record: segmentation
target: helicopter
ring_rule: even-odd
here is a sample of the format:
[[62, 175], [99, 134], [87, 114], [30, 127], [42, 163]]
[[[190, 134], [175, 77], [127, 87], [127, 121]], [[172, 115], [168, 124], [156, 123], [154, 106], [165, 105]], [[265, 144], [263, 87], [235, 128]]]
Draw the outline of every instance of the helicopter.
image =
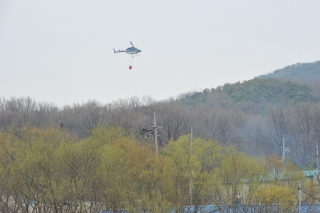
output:
[[130, 42], [132, 46], [133, 47], [130, 47], [125, 50], [121, 50], [115, 51], [117, 50], [113, 49], [114, 50], [114, 54], [117, 53], [124, 52], [128, 54], [131, 54], [133, 58], [134, 53], [135, 54], [137, 54], [141, 52], [141, 50], [136, 47], [135, 48], [131, 41]]
[[127, 48], [126, 50], [120, 50], [116, 51], [113, 47], [114, 53], [114, 54], [122, 52], [124, 52], [128, 54], [131, 54], [132, 55], [131, 64], [130, 66], [129, 64], [129, 69], [131, 70], [133, 66], [132, 65], [132, 60], [134, 56], [134, 54], [137, 54], [141, 52], [141, 50], [134, 46], [131, 41], [130, 42], [132, 46], [132, 47]]

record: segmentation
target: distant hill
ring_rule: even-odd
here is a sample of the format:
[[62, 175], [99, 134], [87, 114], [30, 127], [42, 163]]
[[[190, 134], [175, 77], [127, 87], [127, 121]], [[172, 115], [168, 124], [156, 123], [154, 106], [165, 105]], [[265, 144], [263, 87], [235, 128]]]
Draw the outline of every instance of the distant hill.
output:
[[295, 64], [275, 71], [269, 74], [260, 76], [248, 81], [233, 83], [235, 84], [227, 84], [210, 89], [206, 89], [201, 92], [193, 92], [184, 94], [177, 98], [178, 101], [186, 106], [193, 107], [197, 107], [200, 105], [204, 105], [212, 107], [222, 107], [228, 109], [239, 109], [256, 113], [262, 113], [266, 112], [268, 108], [277, 105], [288, 107], [295, 106], [300, 103], [306, 102], [319, 103], [320, 101], [320, 97], [315, 89], [314, 85], [318, 82], [320, 82], [320, 61], [311, 63]]
[[300, 102], [304, 102], [315, 101], [311, 94], [312, 89], [308, 85], [304, 84], [304, 85], [292, 82], [293, 81], [281, 81], [277, 79], [252, 79], [254, 80], [245, 81], [242, 83], [239, 82], [234, 84], [226, 84], [222, 87], [218, 87], [216, 90], [220, 92], [226, 92], [234, 102], [251, 102], [257, 104], [266, 103], [275, 104], [280, 103], [284, 103], [287, 105], [296, 104]]
[[298, 63], [293, 65], [287, 66], [281, 69], [279, 69], [271, 73], [259, 76], [256, 78], [275, 78], [289, 80], [302, 83], [313, 83], [319, 81], [320, 81], [320, 61], [315, 61], [317, 62], [307, 63]]
[[302, 84], [290, 81], [285, 81], [273, 78], [257, 78], [251, 80], [245, 81], [241, 83], [227, 84], [220, 86], [215, 89], [205, 89], [204, 91], [185, 94], [178, 99], [179, 102], [187, 106], [196, 107], [200, 105], [218, 106], [224, 108], [235, 109], [235, 108], [244, 110], [250, 108], [255, 108], [258, 114], [265, 110], [270, 106], [278, 105], [291, 107], [303, 102], [320, 102], [319, 98], [313, 95], [312, 91], [312, 87], [307, 84]]

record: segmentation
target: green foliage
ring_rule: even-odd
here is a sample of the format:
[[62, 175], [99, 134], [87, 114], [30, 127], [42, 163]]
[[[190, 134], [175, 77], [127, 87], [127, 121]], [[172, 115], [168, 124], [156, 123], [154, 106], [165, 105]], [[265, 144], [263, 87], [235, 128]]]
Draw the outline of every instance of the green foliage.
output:
[[315, 61], [317, 62], [309, 63], [300, 63], [284, 67], [285, 68], [279, 69], [269, 74], [264, 75], [257, 77], [260, 78], [275, 78], [289, 80], [298, 82], [303, 83], [311, 83], [320, 80], [320, 61]]
[[[282, 195], [289, 195], [297, 185], [297, 181], [302, 179], [298, 173], [292, 172], [296, 167], [288, 162], [282, 168], [279, 162], [271, 159], [263, 167], [256, 159], [238, 151], [233, 147], [225, 147], [214, 141], [202, 139], [197, 137], [191, 140], [190, 135], [185, 135], [170, 143], [156, 155], [149, 146], [142, 145], [132, 137], [119, 128], [109, 128], [105, 126], [93, 130], [92, 136], [78, 142], [74, 142], [73, 138], [55, 129], [48, 129], [24, 128], [18, 135], [14, 131], [0, 132], [0, 194], [2, 198], [0, 202], [0, 211], [7, 212], [18, 212], [27, 209], [39, 212], [97, 212], [108, 209], [115, 211], [119, 209], [126, 209], [131, 212], [169, 212], [174, 208], [178, 211], [191, 204], [195, 206], [195, 213], [200, 206], [213, 203], [225, 205], [237, 203], [240, 194], [242, 203], [253, 204], [255, 198], [266, 205], [270, 204], [272, 197], [267, 195], [271, 187]], [[274, 182], [276, 186], [264, 184], [262, 177], [269, 177], [264, 170], [277, 167], [291, 181], [281, 184]], [[286, 207], [293, 202], [290, 195], [289, 199], [275, 200], [280, 204]], [[33, 207], [30, 206], [30, 201], [34, 201]]]
[[223, 152], [223, 157], [217, 173], [219, 180], [224, 184], [216, 187], [215, 190], [216, 191], [213, 195], [215, 203], [224, 205], [223, 204], [227, 203], [230, 205], [234, 205], [238, 202], [241, 201], [242, 204], [250, 204], [254, 202], [253, 193], [258, 187], [262, 181], [262, 176], [261, 176], [264, 172], [259, 162], [255, 158], [247, 156], [243, 153], [238, 151], [233, 147], [224, 147]]
[[125, 137], [127, 134], [122, 127], [109, 127], [106, 125], [102, 125], [104, 126], [99, 126], [92, 130], [91, 139], [91, 140], [98, 141], [104, 144], [112, 143], [116, 139]]
[[[222, 147], [215, 142], [210, 140], [206, 140], [198, 138], [191, 140], [190, 135], [180, 137], [177, 141], [171, 141], [164, 151], [164, 153], [172, 159], [174, 163], [174, 167], [176, 171], [175, 176], [175, 184], [174, 193], [177, 195], [174, 201], [176, 207], [182, 208], [192, 202], [196, 209], [201, 205], [207, 204], [211, 198], [211, 193], [212, 185], [217, 181], [215, 173], [219, 166], [221, 159], [221, 151]], [[190, 189], [192, 194], [190, 196]]]
[[296, 196], [297, 198], [297, 191], [292, 188], [286, 186], [272, 185], [268, 185], [260, 187], [257, 191], [256, 190], [255, 196], [258, 201], [263, 205], [271, 207], [271, 206], [276, 205], [277, 205], [278, 210], [282, 212], [294, 212], [296, 207], [297, 201]]
[[292, 65], [280, 70], [277, 70], [271, 74], [260, 76], [248, 81], [233, 83], [234, 84], [228, 83], [211, 90], [206, 89], [201, 92], [193, 92], [180, 95], [177, 101], [186, 106], [192, 107], [196, 107], [204, 105], [211, 106], [219, 106], [226, 109], [240, 109], [244, 110], [253, 109], [259, 113], [266, 113], [269, 108], [275, 105], [287, 106], [291, 107], [303, 102], [320, 102], [319, 96], [314, 91], [316, 87], [312, 88], [311, 85], [304, 83], [314, 83], [320, 81], [320, 61], [312, 63], [307, 63]]
[[188, 93], [181, 95], [180, 94], [179, 101], [182, 103], [187, 106], [194, 107], [199, 106], [197, 105], [206, 103], [208, 94], [209, 94], [209, 90], [207, 89], [206, 89], [201, 92], [194, 92]]
[[305, 84], [306, 85], [302, 85], [288, 81], [283, 81], [275, 79], [254, 79], [240, 83], [232, 84], [234, 85], [227, 84], [222, 87], [223, 92], [227, 93], [232, 100], [237, 103], [251, 102], [253, 104], [262, 104], [273, 105], [278, 104], [282, 105], [293, 106], [301, 102], [307, 102], [314, 101], [311, 95], [311, 88]]
[[[295, 106], [302, 102], [319, 102], [320, 100], [312, 94], [312, 88], [306, 84], [302, 84], [270, 78], [265, 79], [263, 78], [257, 78], [248, 81], [233, 83], [235, 84], [226, 84], [210, 91], [206, 90], [202, 93], [200, 92], [185, 96], [178, 101], [188, 106], [199, 106], [199, 104], [205, 104], [211, 106], [220, 106], [224, 108], [236, 108], [245, 109], [254, 106], [261, 112], [266, 112], [267, 109], [275, 105], [288, 106]], [[214, 103], [211, 103], [211, 99], [208, 97], [214, 97]]]

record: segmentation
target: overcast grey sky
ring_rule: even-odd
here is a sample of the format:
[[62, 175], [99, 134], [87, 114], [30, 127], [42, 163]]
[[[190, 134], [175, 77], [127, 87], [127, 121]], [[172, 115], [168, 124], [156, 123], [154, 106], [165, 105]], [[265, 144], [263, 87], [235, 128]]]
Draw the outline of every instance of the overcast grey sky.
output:
[[[81, 103], [94, 99], [104, 104], [135, 96], [141, 97], [148, 95], [159, 101], [183, 93], [217, 87], [224, 84], [251, 79], [259, 75], [300, 62], [311, 62], [320, 60], [320, 0], [267, 0], [263, 1], [249, 0], [227, 1], [201, 0], [175, 0], [110, 1], [60, 0], [54, 1], [32, 0], [0, 0], [0, 96], [4, 98], [29, 96], [39, 102], [49, 102], [61, 106], [68, 104]], [[133, 70], [128, 69], [132, 59], [124, 53], [114, 55], [113, 49], [125, 49], [130, 47], [130, 41], [142, 50], [141, 56], [133, 58]]]

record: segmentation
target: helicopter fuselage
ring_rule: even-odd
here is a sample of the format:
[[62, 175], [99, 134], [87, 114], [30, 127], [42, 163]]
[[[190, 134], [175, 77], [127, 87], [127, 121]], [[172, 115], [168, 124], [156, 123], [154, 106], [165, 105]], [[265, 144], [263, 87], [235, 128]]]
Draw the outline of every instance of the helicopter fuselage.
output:
[[116, 51], [114, 48], [114, 53], [117, 53], [124, 52], [128, 54], [133, 54], [131, 55], [136, 54], [137, 54], [141, 52], [141, 50], [136, 47], [134, 47], [135, 46], [131, 43], [133, 42], [130, 42], [132, 46], [132, 47], [130, 47], [125, 50], [120, 50]]
[[141, 52], [142, 51], [135, 47], [130, 47], [128, 48], [124, 51], [128, 54], [137, 54]]

